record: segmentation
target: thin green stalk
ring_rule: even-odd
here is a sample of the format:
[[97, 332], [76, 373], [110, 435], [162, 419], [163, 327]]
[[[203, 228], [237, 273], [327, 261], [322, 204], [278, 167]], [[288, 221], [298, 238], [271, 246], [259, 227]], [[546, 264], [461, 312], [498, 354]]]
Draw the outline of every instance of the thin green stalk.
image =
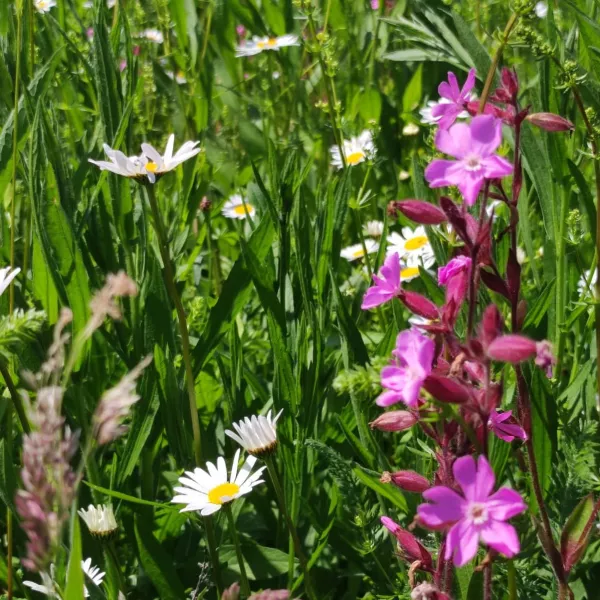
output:
[[221, 575], [219, 558], [217, 550], [217, 546], [215, 534], [213, 516], [204, 517], [204, 522], [206, 535], [207, 545], [212, 565], [213, 575], [217, 592], [217, 597], [220, 598], [224, 588]]
[[24, 433], [29, 433], [30, 429], [30, 425], [28, 419], [22, 400], [14, 383], [12, 380], [10, 373], [6, 364], [2, 361], [0, 361], [0, 373], [2, 376], [8, 389], [20, 423]]
[[[13, 548], [13, 521], [11, 508], [7, 506], [6, 513], [7, 556], [7, 576], [6, 580], [7, 590], [7, 600], [13, 600], [13, 572], [12, 568]], [[12, 404], [9, 403], [6, 412], [6, 432], [5, 441], [7, 456], [12, 457], [12, 438], [13, 434], [12, 423]]]
[[231, 507], [231, 503], [227, 503], [223, 506], [228, 521], [230, 533], [235, 547], [240, 573], [240, 582], [242, 594], [243, 597], [248, 598], [251, 593], [244, 562], [241, 546], [234, 519]]
[[265, 456], [264, 460], [271, 478], [276, 494], [277, 501], [280, 511], [284, 518], [294, 545], [295, 552], [299, 559], [304, 576], [305, 588], [307, 595], [312, 599], [316, 599], [309, 573], [307, 560], [304, 554], [298, 534], [294, 524], [287, 510], [284, 491], [279, 479], [276, 467], [272, 456]]
[[213, 15], [213, 4], [212, 0], [210, 0], [209, 5], [207, 9], [204, 30], [203, 43], [199, 63], [199, 69], [201, 73], [202, 71], [205, 57], [207, 50], [209, 38], [210, 36], [212, 19]]
[[176, 310], [182, 343], [182, 353], [186, 376], [186, 380], [193, 434], [194, 453], [196, 464], [200, 465], [202, 458], [201, 435], [196, 399], [193, 371], [191, 361], [191, 355], [187, 321], [184, 308], [175, 285], [175, 277], [162, 218], [158, 205], [153, 185], [147, 185], [146, 189], [153, 217], [154, 226], [158, 239], [160, 251], [164, 267], [164, 278], [167, 289]]

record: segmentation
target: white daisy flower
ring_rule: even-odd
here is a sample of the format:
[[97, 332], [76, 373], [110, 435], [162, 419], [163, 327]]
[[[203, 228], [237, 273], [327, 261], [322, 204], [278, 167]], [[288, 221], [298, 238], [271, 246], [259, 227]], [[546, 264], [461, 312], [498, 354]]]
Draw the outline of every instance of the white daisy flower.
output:
[[[81, 566], [83, 571], [88, 578], [93, 582], [95, 586], [100, 586], [104, 578], [105, 574], [104, 572], [100, 572], [100, 569], [92, 566], [91, 562], [91, 558], [87, 558], [86, 560], [81, 562]], [[87, 597], [90, 595], [87, 589], [84, 586], [84, 596]]]
[[182, 85], [187, 83], [187, 80], [183, 72], [183, 71], [180, 70], [176, 72], [170, 71], [166, 71], [166, 74], [169, 79], [174, 80], [177, 84]]
[[180, 164], [195, 156], [200, 152], [199, 141], [188, 141], [183, 144], [177, 152], [173, 155], [174, 141], [174, 134], [171, 134], [168, 139], [164, 155], [161, 155], [151, 144], [143, 143], [141, 146], [143, 153], [148, 160], [144, 167], [151, 183], [155, 183], [156, 177], [172, 170]]
[[9, 286], [13, 279], [20, 273], [21, 269], [17, 268], [13, 269], [9, 266], [2, 269], [0, 269], [0, 296], [4, 293]]
[[409, 172], [405, 170], [401, 170], [399, 173], [398, 177], [400, 181], [405, 181], [409, 179], [411, 175], [410, 174]]
[[430, 269], [435, 262], [433, 250], [428, 240], [424, 227], [418, 226], [414, 231], [407, 227], [403, 228], [402, 235], [392, 231], [387, 237], [387, 243], [386, 256], [396, 253], [400, 255], [403, 265], [401, 269], [401, 281], [409, 281], [419, 276], [419, 265], [426, 269]]
[[379, 238], [383, 233], [384, 227], [384, 223], [376, 220], [372, 220], [367, 222], [363, 227], [363, 232], [369, 236]]
[[147, 29], [140, 33], [140, 37], [143, 37], [149, 41], [158, 44], [162, 44], [164, 41], [164, 37], [163, 33], [159, 30], [155, 29]]
[[254, 217], [256, 213], [255, 207], [251, 204], [245, 201], [242, 196], [237, 194], [230, 197], [223, 207], [221, 212], [223, 216], [233, 219], [245, 219], [249, 217]]
[[540, 1], [541, 2], [537, 2], [534, 8], [535, 13], [538, 18], [544, 18], [547, 16], [548, 12], [548, 6], [546, 2]]
[[180, 512], [195, 511], [200, 511], [201, 515], [206, 516], [218, 511], [222, 505], [248, 493], [256, 486], [264, 481], [259, 478], [266, 467], [261, 467], [251, 475], [251, 471], [257, 459], [253, 456], [248, 456], [242, 468], [238, 472], [238, 464], [240, 453], [238, 448], [234, 457], [229, 481], [227, 477], [227, 467], [223, 457], [217, 458], [217, 466], [209, 462], [206, 463], [207, 471], [196, 467], [193, 472], [188, 471], [178, 480], [183, 486], [174, 488], [179, 494], [172, 499], [173, 503], [187, 504]]
[[[351, 262], [359, 259], [364, 257], [365, 253], [362, 244], [355, 244], [342, 249], [340, 254], [344, 258]], [[368, 254], [373, 253], [378, 251], [379, 247], [379, 243], [372, 239], [365, 239], [365, 243], [366, 249]]]
[[291, 34], [287, 34], [279, 37], [260, 37], [254, 36], [252, 40], [245, 41], [236, 47], [236, 57], [252, 56], [268, 50], [278, 51], [280, 48], [300, 45], [298, 36]]
[[[376, 150], [373, 140], [371, 131], [365, 130], [358, 137], [353, 137], [349, 140], [343, 140], [343, 150], [347, 166], [354, 166], [374, 157]], [[330, 148], [331, 158], [331, 163], [334, 168], [343, 169], [343, 162], [340, 153], [340, 149], [336, 144]]]
[[93, 536], [105, 539], [110, 537], [116, 533], [118, 529], [112, 506], [113, 505], [99, 505], [98, 506], [90, 505], [87, 510], [81, 509], [77, 511], [86, 524], [90, 532]]
[[[585, 297], [589, 295], [589, 289], [591, 288], [593, 296], [595, 292], [595, 286], [597, 282], [597, 269], [592, 274], [589, 269], [586, 272], [582, 274], [578, 282], [577, 288], [580, 296]], [[592, 279], [590, 281], [590, 274]], [[588, 285], [588, 281], [589, 283], [589, 288]]]
[[60, 596], [56, 587], [54, 576], [54, 565], [50, 564], [50, 574], [43, 571], [39, 573], [42, 581], [42, 584], [27, 580], [23, 581], [23, 585], [35, 591], [45, 595], [49, 598], [60, 599]]
[[[429, 125], [434, 125], [442, 118], [441, 116], [435, 117], [432, 114], [432, 109], [439, 104], [447, 104], [451, 103], [451, 100], [444, 98], [440, 98], [439, 101], [428, 101], [426, 106], [420, 109], [419, 112], [421, 116], [421, 123]], [[456, 117], [462, 119], [470, 117], [468, 111], [463, 111]], [[472, 100], [476, 97], [472, 93], [470, 96], [470, 100]]]
[[56, 6], [56, 0], [34, 0], [34, 6], [37, 12], [43, 14], [48, 13], [52, 8]]
[[107, 170], [118, 175], [130, 178], [141, 178], [148, 175], [145, 166], [148, 161], [144, 156], [134, 156], [128, 157], [123, 152], [110, 148], [107, 144], [103, 144], [103, 149], [110, 161], [96, 161], [89, 158], [89, 162], [97, 166], [102, 170]]
[[419, 126], [414, 123], [407, 123], [403, 128], [401, 133], [405, 136], [413, 136], [418, 134], [419, 132]]
[[232, 425], [237, 433], [229, 430], [225, 430], [225, 434], [242, 446], [248, 453], [254, 456], [261, 457], [273, 453], [277, 446], [277, 442], [276, 423], [283, 411], [282, 408], [273, 420], [272, 415], [270, 409], [266, 416], [261, 415], [250, 418], [246, 418]]

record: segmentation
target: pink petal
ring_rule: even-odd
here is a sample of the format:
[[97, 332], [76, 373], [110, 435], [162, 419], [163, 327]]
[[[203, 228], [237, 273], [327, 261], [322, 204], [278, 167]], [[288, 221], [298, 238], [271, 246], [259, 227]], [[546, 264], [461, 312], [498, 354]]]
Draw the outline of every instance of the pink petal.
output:
[[404, 387], [402, 391], [402, 397], [405, 404], [410, 407], [415, 407], [418, 403], [420, 390], [422, 386], [424, 379], [413, 379], [408, 382]]
[[380, 287], [375, 286], [368, 289], [365, 294], [361, 307], [364, 310], [372, 308], [380, 305], [392, 299], [395, 295], [393, 292], [387, 291], [380, 288]]
[[456, 158], [463, 158], [468, 154], [473, 152], [472, 135], [469, 125], [462, 123], [454, 124], [449, 130], [442, 129], [438, 129], [435, 139], [436, 148], [442, 152]]
[[474, 153], [481, 157], [487, 157], [493, 155], [502, 142], [502, 124], [500, 120], [491, 115], [481, 115], [473, 118], [470, 124], [470, 150]]
[[480, 529], [480, 534], [483, 542], [506, 557], [511, 558], [520, 552], [520, 545], [517, 533], [514, 527], [509, 524], [496, 521], [489, 521], [485, 526]]
[[378, 396], [376, 400], [376, 404], [381, 407], [387, 407], [402, 401], [402, 396], [400, 392], [395, 391], [391, 390], [387, 390]]
[[454, 523], [458, 521], [463, 517], [465, 501], [458, 493], [451, 489], [443, 486], [437, 486], [426, 490], [423, 494], [423, 498], [435, 504], [422, 504], [418, 506], [417, 510], [419, 518], [424, 524], [430, 527], [437, 527]]
[[391, 365], [383, 368], [380, 375], [381, 383], [383, 387], [393, 389], [399, 391], [410, 381], [410, 377], [405, 368]]
[[432, 107], [432, 117], [439, 118], [437, 124], [440, 130], [446, 130], [453, 125], [457, 118], [463, 111], [462, 105], [442, 103]]
[[484, 182], [484, 176], [473, 172], [469, 172], [465, 170], [463, 179], [457, 185], [467, 205], [471, 206], [475, 204]]
[[476, 78], [476, 71], [473, 67], [469, 71], [468, 76], [464, 84], [460, 93], [460, 100], [466, 101], [470, 97], [470, 93], [473, 88], [475, 84]]
[[496, 155], [493, 155], [481, 160], [481, 165], [486, 178], [500, 178], [512, 174], [513, 170], [513, 165], [506, 159]]
[[400, 258], [398, 253], [393, 253], [385, 260], [383, 265], [380, 270], [380, 275], [388, 284], [392, 288], [400, 288], [400, 275], [401, 271], [400, 266]]
[[497, 437], [507, 442], [512, 442], [516, 438], [524, 440], [528, 439], [525, 430], [521, 426], [514, 424], [499, 423], [492, 429], [497, 436]]
[[479, 457], [477, 466], [473, 457], [469, 455], [456, 459], [453, 465], [453, 473], [456, 480], [462, 489], [466, 499], [476, 502], [485, 502], [493, 489], [495, 482], [495, 477], [491, 467], [483, 455]]
[[456, 566], [460, 567], [464, 565], [474, 558], [477, 553], [479, 541], [479, 536], [478, 529], [470, 522], [465, 520], [459, 522], [450, 529], [446, 541], [446, 548], [445, 559], [447, 560], [453, 556], [453, 561]]
[[527, 506], [519, 493], [512, 489], [503, 487], [499, 490], [489, 497], [486, 504], [490, 517], [495, 520], [500, 521], [504, 521], [526, 510]]
[[501, 412], [497, 410], [496, 410], [494, 414], [492, 414], [492, 419], [493, 423], [501, 423], [505, 421], [511, 417], [512, 415], [512, 410]]
[[457, 164], [455, 161], [440, 159], [435, 159], [426, 168], [424, 173], [426, 181], [428, 181], [431, 188], [443, 187], [454, 184], [447, 179], [447, 176], [449, 169]]

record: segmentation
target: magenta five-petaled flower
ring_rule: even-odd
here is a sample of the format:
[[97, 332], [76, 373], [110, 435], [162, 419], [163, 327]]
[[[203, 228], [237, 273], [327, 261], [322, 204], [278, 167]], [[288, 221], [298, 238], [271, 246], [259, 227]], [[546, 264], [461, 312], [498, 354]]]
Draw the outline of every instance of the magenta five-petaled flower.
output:
[[368, 309], [378, 306], [390, 300], [398, 295], [401, 289], [401, 274], [399, 254], [394, 253], [387, 257], [378, 275], [373, 275], [373, 280], [375, 284], [366, 291], [361, 308]]
[[476, 201], [479, 193], [486, 179], [500, 178], [512, 174], [513, 165], [505, 159], [495, 154], [502, 141], [502, 122], [491, 115], [483, 115], [473, 118], [470, 124], [460, 123], [453, 125], [449, 130], [439, 129], [436, 135], [435, 143], [438, 150], [453, 157], [458, 160], [435, 159], [425, 170], [425, 176], [431, 187], [457, 186], [462, 194], [467, 205], [472, 206]]
[[445, 101], [439, 103], [433, 107], [431, 112], [432, 116], [439, 119], [438, 124], [441, 129], [446, 129], [452, 125], [460, 114], [465, 110], [466, 103], [470, 100], [471, 95], [470, 93], [475, 84], [476, 70], [471, 68], [462, 89], [459, 88], [457, 79], [454, 73], [448, 72], [448, 81], [440, 84], [438, 88], [438, 92]]
[[502, 440], [507, 442], [511, 442], [516, 438], [523, 440], [527, 440], [527, 435], [524, 429], [513, 420], [512, 415], [512, 410], [502, 412], [495, 409], [490, 415], [488, 421], [488, 426], [495, 435]]
[[409, 407], [415, 407], [418, 403], [420, 390], [427, 376], [431, 373], [435, 350], [435, 343], [415, 329], [402, 331], [397, 337], [396, 346], [393, 354], [397, 360], [397, 364], [384, 367], [381, 373], [381, 384], [386, 390], [377, 398], [376, 402], [379, 406], [386, 407], [402, 401]]
[[515, 528], [504, 521], [526, 510], [526, 504], [517, 492], [509, 488], [502, 488], [494, 493], [495, 477], [492, 469], [484, 456], [479, 457], [477, 463], [472, 456], [468, 455], [455, 460], [453, 467], [454, 478], [462, 490], [462, 495], [449, 487], [439, 486], [431, 488], [423, 493], [423, 497], [432, 503], [419, 505], [417, 511], [420, 522], [433, 529], [440, 529], [450, 526], [446, 539], [445, 560], [452, 558], [455, 566], [463, 566], [475, 557], [480, 541], [507, 557], [514, 557], [520, 550], [520, 544]]

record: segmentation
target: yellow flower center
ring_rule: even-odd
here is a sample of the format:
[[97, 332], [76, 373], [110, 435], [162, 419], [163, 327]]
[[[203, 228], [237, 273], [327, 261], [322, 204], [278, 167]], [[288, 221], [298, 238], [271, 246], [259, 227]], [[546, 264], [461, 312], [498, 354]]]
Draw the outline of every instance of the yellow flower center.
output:
[[405, 246], [405, 250], [418, 250], [429, 242], [427, 236], [416, 236], [406, 241]]
[[253, 211], [253, 206], [249, 204], [242, 204], [238, 205], [233, 208], [233, 212], [237, 215], [244, 215], [249, 214]]
[[350, 154], [346, 157], [346, 160], [347, 164], [353, 166], [359, 163], [364, 159], [365, 155], [362, 151], [357, 151]]
[[276, 46], [277, 44], [277, 40], [274, 38], [269, 38], [267, 42], [267, 46], [270, 48], [272, 48]]
[[418, 267], [407, 267], [409, 268], [402, 269], [401, 272], [401, 279], [406, 279], [411, 278], [417, 276], [419, 276], [419, 271]]
[[208, 499], [211, 504], [221, 505], [225, 502], [231, 501], [240, 490], [240, 488], [236, 483], [225, 483], [221, 484], [209, 491], [208, 495]]
[[151, 173], [155, 173], [157, 171], [158, 167], [158, 166], [156, 163], [152, 162], [148, 162], [145, 166], [146, 170]]
[[358, 248], [360, 249], [355, 250], [352, 255], [354, 259], [355, 258], [359, 258], [364, 256], [364, 251], [362, 248]]

